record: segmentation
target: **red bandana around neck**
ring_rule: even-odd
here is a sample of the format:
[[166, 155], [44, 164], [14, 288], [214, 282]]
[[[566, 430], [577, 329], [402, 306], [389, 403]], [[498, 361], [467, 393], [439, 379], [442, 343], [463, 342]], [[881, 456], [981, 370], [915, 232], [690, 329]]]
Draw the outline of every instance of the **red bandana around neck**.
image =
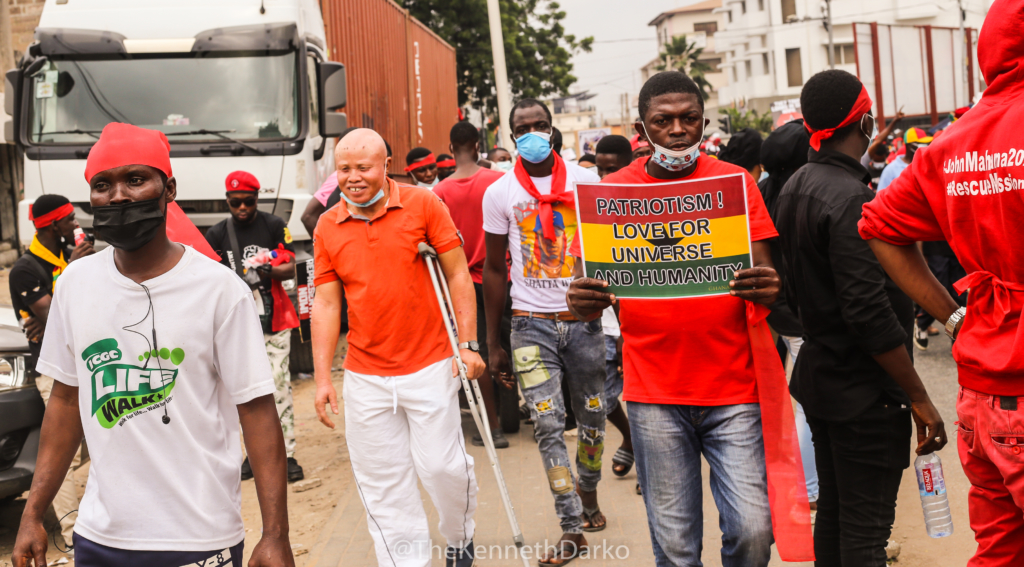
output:
[[860, 119], [865, 114], [871, 111], [872, 101], [865, 87], [863, 85], [859, 95], [845, 119], [838, 125], [832, 128], [827, 128], [819, 130], [812, 128], [805, 119], [804, 125], [808, 132], [811, 133], [810, 141], [810, 145], [814, 150], [819, 151], [821, 142], [833, 136], [834, 132]]
[[554, 161], [552, 169], [552, 181], [550, 195], [541, 195], [523, 165], [522, 156], [517, 159], [514, 169], [516, 179], [528, 194], [539, 202], [539, 215], [542, 225], [543, 237], [548, 240], [554, 240], [556, 236], [553, 221], [553, 205], [560, 202], [570, 208], [575, 209], [575, 195], [571, 189], [566, 190], [566, 168], [562, 159], [558, 155], [554, 155]]
[[409, 172], [432, 164], [436, 164], [436, 160], [435, 156], [431, 153], [421, 160], [413, 163], [404, 169], [405, 172]]

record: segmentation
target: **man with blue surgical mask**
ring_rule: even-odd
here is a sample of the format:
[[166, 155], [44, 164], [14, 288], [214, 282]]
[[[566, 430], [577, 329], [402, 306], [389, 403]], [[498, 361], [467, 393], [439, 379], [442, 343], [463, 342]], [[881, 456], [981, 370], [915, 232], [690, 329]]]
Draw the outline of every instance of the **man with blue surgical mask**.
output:
[[[569, 308], [580, 320], [600, 322], [603, 311], [614, 304], [617, 308], [623, 342], [624, 399], [627, 404], [637, 474], [644, 497], [656, 566], [700, 565], [704, 522], [700, 457], [707, 459], [711, 470], [711, 489], [718, 507], [722, 532], [721, 564], [725, 567], [765, 567], [770, 559], [773, 536], [757, 369], [766, 367], [753, 345], [747, 319], [748, 303], [773, 304], [780, 288], [767, 240], [778, 236], [752, 177], [741, 167], [699, 154], [699, 146], [706, 123], [702, 92], [690, 77], [672, 70], [651, 77], [640, 90], [636, 131], [651, 144], [653, 154], [603, 178], [602, 183], [636, 185], [742, 174], [745, 182], [753, 267], [733, 272], [728, 295], [671, 299], [618, 299], [605, 291], [606, 281], [583, 277], [582, 263], [575, 263], [576, 276], [567, 294]], [[580, 258], [582, 246], [575, 238], [568, 253]], [[785, 486], [774, 476], [777, 491], [800, 490], [804, 487]]]
[[[578, 230], [572, 183], [600, 181], [596, 173], [565, 161], [553, 150], [551, 112], [538, 100], [526, 98], [514, 105], [509, 121], [518, 155], [513, 168], [488, 188], [483, 201], [486, 254], [483, 277], [490, 373], [509, 387], [517, 377], [532, 416], [541, 459], [563, 531], [558, 547], [539, 559], [540, 565], [561, 565], [580, 555], [587, 544], [582, 531], [601, 531], [608, 524], [597, 503], [597, 485], [601, 477], [605, 421], [605, 345], [601, 321], [581, 322], [568, 312], [565, 295], [573, 275], [575, 261], [564, 252]], [[501, 320], [509, 275], [506, 256], [511, 249], [512, 361], [501, 347]], [[563, 435], [567, 403], [571, 403], [580, 430], [575, 460], [578, 475], [574, 475]], [[568, 384], [568, 395], [562, 396], [562, 381]]]

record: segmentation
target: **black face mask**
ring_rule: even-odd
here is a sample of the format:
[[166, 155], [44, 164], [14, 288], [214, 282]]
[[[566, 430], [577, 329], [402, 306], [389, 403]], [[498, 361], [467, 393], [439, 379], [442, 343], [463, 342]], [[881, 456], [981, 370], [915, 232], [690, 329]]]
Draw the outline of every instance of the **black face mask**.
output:
[[96, 236], [116, 248], [128, 251], [134, 251], [151, 241], [156, 235], [165, 218], [165, 211], [160, 208], [159, 203], [160, 197], [153, 199], [122, 204], [93, 207], [93, 226]]

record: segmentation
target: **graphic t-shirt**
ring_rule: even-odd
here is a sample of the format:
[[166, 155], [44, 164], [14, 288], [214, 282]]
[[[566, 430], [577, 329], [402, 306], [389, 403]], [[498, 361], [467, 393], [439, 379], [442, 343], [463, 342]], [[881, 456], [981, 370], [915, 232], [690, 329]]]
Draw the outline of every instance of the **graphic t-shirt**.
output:
[[480, 169], [477, 173], [467, 178], [459, 179], [444, 179], [434, 189], [434, 193], [447, 205], [451, 217], [464, 239], [464, 249], [467, 259], [471, 277], [475, 283], [482, 284], [483, 269], [486, 253], [482, 206], [484, 196], [489, 186], [502, 177], [501, 173], [487, 169]]
[[[236, 406], [275, 391], [252, 292], [234, 273], [187, 246], [179, 263], [169, 271], [144, 283], [152, 299], [152, 308], [144, 288], [121, 274], [114, 264], [113, 247], [74, 262], [64, 271], [52, 301], [38, 371], [78, 390], [82, 423], [92, 462], [75, 529], [83, 537], [110, 547], [134, 550], [199, 551], [221, 549], [237, 544], [245, 537], [241, 515], [239, 422]], [[170, 422], [162, 423], [165, 410]]]
[[[672, 299], [620, 299], [619, 318], [623, 340], [624, 400], [645, 403], [715, 406], [758, 402], [752, 354], [747, 329], [745, 300], [727, 296]], [[753, 178], [745, 174], [750, 241], [771, 239], [778, 236]], [[647, 174], [645, 158], [636, 160], [629, 166], [604, 178], [604, 182], [621, 184], [666, 183]], [[696, 170], [683, 181], [732, 174], [745, 171], [740, 167], [701, 155], [698, 159]], [[580, 243], [574, 240], [569, 254], [580, 257]]]
[[[565, 296], [574, 274], [574, 259], [566, 253], [577, 229], [576, 209], [559, 202], [553, 208], [556, 237], [554, 241], [543, 239], [538, 203], [519, 183], [513, 171], [509, 171], [488, 188], [483, 200], [484, 232], [508, 236], [512, 263], [511, 270], [512, 288], [511, 293], [513, 309], [547, 313], [567, 311]], [[573, 182], [595, 183], [601, 180], [596, 173], [566, 161], [566, 188], [571, 191]], [[552, 176], [531, 179], [540, 194], [551, 194]]]
[[[275, 215], [258, 211], [252, 221], [244, 225], [238, 224], [230, 217], [209, 228], [205, 236], [208, 242], [221, 259], [221, 264], [235, 271], [237, 262], [241, 263], [257, 254], [261, 248], [275, 250], [280, 245], [294, 253], [291, 235], [284, 220]], [[242, 259], [236, 260], [231, 250], [230, 239], [227, 232], [227, 225], [230, 222], [234, 223], [235, 230]], [[269, 277], [261, 279], [260, 292], [263, 298], [271, 298], [271, 281]], [[280, 307], [268, 301], [265, 307], [266, 312], [264, 317], [268, 320], [272, 319], [273, 311]]]
[[[30, 306], [40, 299], [52, 294], [55, 280], [53, 273], [56, 266], [29, 252], [20, 257], [11, 269], [9, 276], [9, 286], [12, 306], [19, 321], [24, 320], [24, 312], [31, 316], [36, 316]], [[29, 346], [32, 357], [31, 365], [38, 359], [41, 343], [29, 341]], [[70, 251], [64, 249], [63, 254], [64, 259], [70, 258]]]

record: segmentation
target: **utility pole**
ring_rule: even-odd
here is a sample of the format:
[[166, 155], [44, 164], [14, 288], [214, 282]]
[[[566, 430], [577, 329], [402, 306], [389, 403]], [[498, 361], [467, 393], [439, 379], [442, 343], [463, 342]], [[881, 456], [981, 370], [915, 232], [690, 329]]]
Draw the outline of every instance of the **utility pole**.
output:
[[621, 106], [620, 113], [621, 121], [622, 135], [627, 138], [632, 137], [628, 128], [629, 124], [628, 97], [629, 97], [628, 93], [622, 93], [620, 98]]
[[961, 40], [961, 58], [960, 69], [963, 93], [963, 100], [966, 101], [962, 106], [966, 106], [971, 103], [969, 96], [967, 71], [968, 63], [968, 59], [971, 55], [970, 52], [971, 40], [965, 36], [965, 21], [966, 13], [964, 9], [962, 0], [958, 0], [959, 20], [959, 29]]
[[834, 49], [833, 30], [831, 10], [831, 0], [825, 0], [826, 12], [826, 25], [828, 33], [828, 60], [830, 69], [835, 69], [835, 56]]
[[509, 114], [511, 110], [510, 98], [500, 13], [499, 0], [487, 0], [488, 15], [495, 77], [495, 83], [497, 98], [501, 139], [496, 135], [496, 145], [503, 147], [509, 145], [510, 141], [506, 136], [510, 136], [512, 132], [509, 122]]

